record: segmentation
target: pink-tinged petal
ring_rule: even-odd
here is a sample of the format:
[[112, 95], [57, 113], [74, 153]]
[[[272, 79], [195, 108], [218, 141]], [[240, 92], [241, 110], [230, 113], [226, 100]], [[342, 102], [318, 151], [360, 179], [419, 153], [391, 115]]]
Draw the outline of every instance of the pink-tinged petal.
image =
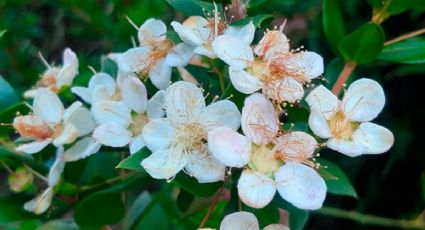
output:
[[93, 138], [98, 142], [104, 145], [112, 147], [121, 147], [125, 146], [130, 142], [132, 137], [132, 133], [131, 132], [127, 130], [127, 128], [117, 124], [113, 123], [108, 123], [110, 124], [104, 124], [99, 126], [94, 130], [93, 134]]
[[251, 94], [257, 91], [262, 88], [263, 84], [263, 83], [254, 76], [242, 69], [235, 69], [231, 67], [229, 69], [229, 75], [233, 85], [234, 86], [236, 90], [245, 94]]
[[385, 97], [384, 92], [381, 86], [375, 81], [367, 78], [363, 78], [356, 81], [351, 84], [344, 95], [342, 102], [342, 109], [345, 115], [352, 120], [360, 122], [369, 121], [375, 118], [382, 110], [385, 104]]
[[309, 106], [311, 111], [314, 111], [320, 114], [324, 117], [324, 119], [328, 120], [337, 112], [339, 105], [339, 101], [337, 97], [330, 91], [328, 89], [321, 85], [319, 85], [319, 86], [312, 90], [309, 94], [305, 99]]
[[49, 144], [53, 141], [50, 138], [42, 141], [36, 141], [24, 144], [19, 145], [16, 149], [16, 151], [21, 152], [27, 153], [28, 154], [32, 154], [40, 152], [43, 149]]
[[131, 77], [130, 77], [123, 79], [121, 86], [121, 94], [123, 102], [131, 109], [136, 112], [140, 114], [145, 112], [147, 104], [147, 91], [145, 86], [139, 79]]
[[213, 40], [212, 47], [217, 56], [227, 64], [233, 68], [238, 69], [243, 69], [247, 67], [249, 63], [254, 60], [253, 51], [249, 45], [242, 42], [238, 39], [228, 35], [222, 35]]
[[170, 84], [171, 77], [172, 71], [172, 67], [168, 66], [165, 60], [166, 59], [163, 59], [156, 64], [155, 64], [149, 72], [149, 77], [153, 85], [159, 89], [166, 89]]
[[223, 126], [228, 127], [236, 131], [240, 126], [241, 114], [238, 109], [234, 103], [228, 100], [220, 100], [222, 101], [215, 102], [206, 107], [202, 113], [200, 117], [200, 123], [207, 127], [208, 130], [218, 127]]
[[365, 122], [360, 124], [359, 128], [353, 133], [353, 139], [358, 143], [362, 144], [365, 148], [363, 154], [378, 154], [383, 153], [389, 150], [392, 146], [394, 142], [394, 137], [391, 131], [384, 127], [369, 122]]
[[282, 79], [274, 80], [263, 85], [263, 93], [272, 99], [281, 102], [287, 102], [292, 103], [296, 102], [301, 99], [304, 95], [304, 90], [303, 85], [296, 80], [291, 77], [285, 77]]
[[225, 165], [208, 154], [202, 153], [196, 151], [192, 151], [194, 152], [190, 153], [185, 167], [185, 171], [190, 175], [196, 178], [199, 183], [210, 183], [224, 180], [225, 170]]
[[273, 106], [266, 96], [259, 93], [255, 93], [245, 99], [244, 106], [242, 110], [241, 125], [243, 131], [247, 138], [251, 141], [259, 145], [262, 144], [266, 144], [276, 137], [279, 127], [279, 122], [275, 111]]
[[258, 221], [254, 214], [248, 212], [242, 211], [238, 212], [237, 212], [226, 215], [223, 219], [220, 225], [220, 230], [260, 230]]
[[187, 157], [183, 152], [176, 149], [173, 150], [169, 149], [159, 150], [154, 152], [148, 157], [141, 162], [142, 167], [147, 171], [149, 175], [156, 179], [172, 179], [177, 173], [183, 169], [187, 162]]
[[305, 165], [298, 163], [285, 163], [275, 174], [275, 179], [278, 186], [277, 189], [282, 198], [289, 202], [298, 208], [302, 209], [313, 210], [321, 208], [326, 196], [327, 188], [323, 178], [313, 169]]
[[313, 110], [310, 114], [309, 116], [308, 123], [310, 128], [313, 132], [316, 135], [322, 138], [329, 138], [332, 136], [331, 133], [329, 126], [327, 122], [322, 114], [318, 112]]
[[272, 179], [258, 172], [248, 170], [244, 170], [242, 173], [237, 185], [238, 189], [238, 193], [241, 200], [246, 204], [251, 207], [256, 208], [262, 208], [269, 204], [273, 198], [276, 192], [276, 188], [275, 183]]
[[241, 168], [248, 164], [250, 157], [252, 149], [252, 145], [246, 137], [227, 127], [218, 127], [208, 132], [208, 147], [213, 156], [227, 166], [232, 167], [236, 167]]
[[51, 91], [45, 88], [39, 88], [33, 102], [33, 110], [35, 115], [41, 117], [46, 121], [51, 123], [56, 124], [60, 123], [62, 119], [64, 111], [64, 107], [62, 103], [57, 95]]
[[170, 122], [166, 117], [161, 119], [156, 119], [152, 120], [144, 126], [142, 133], [143, 139], [147, 147], [152, 151], [163, 150], [168, 148], [171, 142], [171, 141], [175, 134], [175, 130]]
[[288, 54], [289, 50], [289, 41], [285, 35], [281, 32], [277, 30], [273, 30], [271, 31], [267, 31], [264, 35], [263, 37], [255, 48], [254, 51], [258, 56], [263, 57], [267, 60], [271, 60], [280, 55], [284, 55]]

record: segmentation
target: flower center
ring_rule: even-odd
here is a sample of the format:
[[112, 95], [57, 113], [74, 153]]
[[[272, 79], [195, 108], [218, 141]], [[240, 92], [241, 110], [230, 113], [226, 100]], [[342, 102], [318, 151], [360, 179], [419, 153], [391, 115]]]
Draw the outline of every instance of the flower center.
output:
[[23, 137], [26, 137], [38, 140], [44, 140], [50, 138], [54, 136], [55, 130], [51, 128], [48, 124], [38, 117], [34, 115], [28, 115], [24, 116], [19, 116], [14, 119], [13, 126], [18, 133]]
[[147, 60], [145, 59], [142, 60], [141, 66], [144, 66], [144, 68], [138, 72], [136, 74], [140, 77], [144, 78], [148, 77], [148, 75], [151, 69], [162, 59], [167, 55], [174, 46], [174, 44], [171, 40], [162, 38], [156, 38], [158, 39], [154, 39], [147, 41], [148, 46], [151, 47]]
[[248, 166], [253, 170], [260, 172], [267, 176], [272, 177], [274, 172], [279, 169], [283, 162], [275, 157], [275, 154], [270, 145], [260, 145], [260, 146], [253, 144], [253, 148]]
[[345, 117], [345, 116], [342, 111], [338, 111], [335, 115], [328, 120], [328, 124], [330, 128], [332, 136], [338, 139], [346, 139], [350, 140], [354, 131], [359, 127], [359, 123], [351, 121]]
[[54, 68], [50, 68], [44, 72], [39, 81], [37, 82], [36, 87], [39, 88], [44, 87], [48, 88], [53, 92], [57, 93], [59, 90], [56, 85], [57, 81], [57, 76], [60, 70], [59, 68], [55, 67]]
[[202, 125], [197, 122], [191, 122], [193, 123], [188, 123], [179, 125], [177, 128], [176, 136], [174, 138], [174, 143], [179, 146], [186, 151], [197, 150], [198, 150], [203, 153], [204, 147], [205, 142], [206, 144], [207, 137], [207, 133], [205, 129]]
[[137, 114], [134, 116], [133, 117], [133, 123], [129, 126], [130, 130], [133, 135], [133, 136], [137, 136], [141, 134], [143, 128], [148, 122], [148, 118], [145, 113], [141, 114]]

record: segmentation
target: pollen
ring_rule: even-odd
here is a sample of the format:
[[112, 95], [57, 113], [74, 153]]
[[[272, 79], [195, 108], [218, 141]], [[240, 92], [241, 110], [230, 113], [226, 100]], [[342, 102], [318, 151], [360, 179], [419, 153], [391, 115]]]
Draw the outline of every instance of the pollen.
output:
[[338, 139], [350, 140], [352, 136], [354, 131], [359, 127], [359, 123], [351, 121], [345, 117], [344, 113], [340, 111], [338, 111], [334, 116], [329, 119], [328, 124], [330, 128], [332, 136]]

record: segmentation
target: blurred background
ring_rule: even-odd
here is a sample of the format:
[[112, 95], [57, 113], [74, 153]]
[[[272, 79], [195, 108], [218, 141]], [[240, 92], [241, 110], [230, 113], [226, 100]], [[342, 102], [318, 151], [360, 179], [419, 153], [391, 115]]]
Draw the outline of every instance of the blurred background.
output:
[[[164, 20], [168, 25], [173, 20], [183, 20], [183, 16], [171, 8], [165, 0], [95, 0], [91, 1], [69, 0], [48, 1], [44, 0], [0, 0], [0, 30], [8, 30], [0, 40], [0, 74], [20, 93], [32, 86], [45, 68], [36, 53], [41, 52], [48, 61], [60, 62], [62, 50], [67, 47], [72, 48], [77, 54], [80, 61], [80, 74], [73, 82], [78, 85], [85, 85], [91, 74], [88, 65], [100, 70], [100, 56], [113, 51], [123, 51], [132, 46], [130, 37], [136, 35], [136, 30], [125, 20], [125, 14], [139, 25], [148, 18], [155, 17]], [[358, 67], [355, 71], [354, 78], [366, 77], [375, 79], [381, 83], [385, 90], [387, 102], [383, 111], [375, 122], [392, 130], [396, 138], [393, 148], [385, 154], [372, 156], [364, 156], [352, 159], [332, 151], [322, 151], [322, 156], [332, 160], [346, 172], [358, 194], [358, 199], [328, 194], [325, 205], [389, 218], [402, 219], [413, 219], [425, 211], [425, 106], [423, 93], [425, 89], [425, 64], [400, 64], [381, 61], [376, 61], [370, 64]], [[322, 55], [326, 65], [338, 61], [328, 45], [324, 35], [322, 21], [322, 8], [320, 0], [270, 0], [248, 11], [248, 15], [272, 13], [276, 18], [272, 24], [278, 24], [287, 19], [284, 31], [291, 40], [292, 47], [303, 46]], [[387, 40], [408, 32], [425, 27], [425, 8], [419, 8], [391, 17], [382, 24]], [[340, 1], [347, 31], [352, 31], [372, 18], [372, 9], [366, 0]], [[380, 229], [383, 227], [376, 227], [313, 212], [305, 229]], [[3, 175], [0, 189], [5, 189]], [[332, 74], [330, 69], [327, 74]]]

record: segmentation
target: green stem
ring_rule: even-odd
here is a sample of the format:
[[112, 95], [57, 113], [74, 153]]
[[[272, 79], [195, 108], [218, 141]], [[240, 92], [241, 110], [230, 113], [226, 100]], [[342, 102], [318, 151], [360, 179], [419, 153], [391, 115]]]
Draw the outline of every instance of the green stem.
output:
[[315, 211], [315, 213], [329, 216], [339, 218], [346, 219], [358, 222], [364, 224], [379, 226], [404, 228], [405, 229], [425, 229], [425, 222], [419, 218], [412, 220], [394, 219], [359, 213], [354, 211], [350, 211], [329, 207], [323, 207], [320, 209]]
[[224, 74], [220, 71], [218, 71], [219, 78], [220, 82], [220, 86], [222, 94], [223, 96], [226, 90], [225, 82], [224, 78]]
[[117, 181], [119, 181], [128, 177], [137, 174], [133, 172], [134, 173], [131, 173], [120, 175], [116, 177], [112, 178], [100, 183], [92, 185], [84, 186], [79, 187], [79, 191], [85, 191], [89, 190], [105, 185], [113, 183]]

